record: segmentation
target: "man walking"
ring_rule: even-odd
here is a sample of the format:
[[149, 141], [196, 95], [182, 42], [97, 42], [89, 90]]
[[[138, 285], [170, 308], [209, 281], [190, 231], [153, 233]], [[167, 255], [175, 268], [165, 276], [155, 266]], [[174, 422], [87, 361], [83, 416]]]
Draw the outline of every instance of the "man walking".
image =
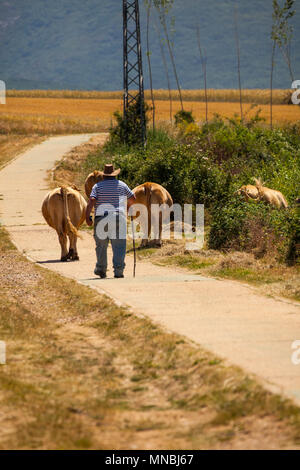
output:
[[107, 251], [109, 239], [111, 242], [113, 253], [114, 278], [123, 278], [124, 274], [126, 249], [126, 242], [127, 226], [126, 213], [130, 206], [134, 203], [135, 197], [133, 193], [125, 183], [116, 179], [116, 176], [120, 173], [120, 169], [115, 170], [113, 164], [106, 164], [103, 172], [101, 172], [104, 179], [93, 186], [86, 212], [86, 222], [90, 227], [93, 223], [90, 216], [93, 207], [95, 207], [94, 234], [94, 238], [96, 243], [96, 251], [97, 261], [94, 273], [102, 278], [106, 278], [107, 264]]

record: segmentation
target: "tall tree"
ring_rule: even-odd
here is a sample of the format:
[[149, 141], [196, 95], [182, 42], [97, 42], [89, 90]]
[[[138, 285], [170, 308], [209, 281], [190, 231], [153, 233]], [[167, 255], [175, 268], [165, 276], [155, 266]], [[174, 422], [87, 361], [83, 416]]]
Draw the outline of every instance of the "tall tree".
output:
[[154, 0], [154, 4], [158, 12], [159, 18], [163, 28], [167, 44], [172, 65], [179, 95], [181, 105], [181, 109], [184, 110], [181, 89], [178, 76], [172, 44], [169, 35], [167, 21], [166, 16], [173, 4], [174, 0]]
[[275, 59], [276, 45], [280, 49], [287, 64], [292, 82], [294, 81], [294, 76], [291, 61], [291, 44], [293, 29], [288, 20], [294, 16], [295, 12], [293, 9], [294, 4], [294, 0], [286, 0], [281, 8], [277, 0], [273, 0], [272, 27], [271, 33], [272, 45], [271, 61], [270, 84], [270, 127], [273, 128], [273, 79], [275, 63], [274, 60]]
[[169, 74], [168, 66], [166, 58], [164, 49], [163, 40], [160, 33], [159, 25], [155, 23], [155, 27], [159, 41], [160, 48], [164, 67], [166, 76], [168, 91], [169, 95], [170, 113], [170, 122], [172, 125], [172, 117], [173, 113], [172, 108], [173, 108], [172, 103], [172, 96], [170, 79]]
[[279, 48], [282, 53], [283, 57], [287, 64], [292, 82], [294, 81], [294, 77], [291, 60], [291, 43], [293, 32], [293, 28], [288, 21], [295, 15], [295, 10], [293, 10], [295, 0], [285, 0], [281, 8], [279, 4], [278, 0], [273, 0], [273, 18], [272, 33], [271, 35], [272, 39]]
[[240, 105], [241, 121], [243, 121], [243, 108], [242, 95], [241, 74], [240, 53], [240, 42], [239, 38], [238, 21], [238, 8], [236, 3], [235, 8], [234, 21], [235, 31], [235, 35], [237, 54], [237, 59], [238, 79], [239, 87]]
[[197, 39], [200, 57], [203, 72], [204, 80], [205, 99], [206, 107], [206, 115], [205, 119], [207, 123], [208, 120], [208, 105], [207, 86], [207, 82], [206, 63], [206, 57], [203, 56], [203, 55], [200, 38], [200, 29], [198, 24], [197, 27]]
[[155, 131], [155, 103], [153, 89], [152, 69], [151, 62], [150, 40], [149, 35], [150, 37], [150, 16], [152, 4], [152, 0], [144, 0], [145, 5], [147, 9], [147, 35], [146, 33], [147, 39], [147, 57], [149, 72], [150, 89], [152, 105], [152, 119], [153, 131]]
[[271, 58], [271, 64], [270, 83], [270, 127], [272, 130], [273, 126], [273, 78], [275, 62], [276, 43], [275, 40], [273, 40]]

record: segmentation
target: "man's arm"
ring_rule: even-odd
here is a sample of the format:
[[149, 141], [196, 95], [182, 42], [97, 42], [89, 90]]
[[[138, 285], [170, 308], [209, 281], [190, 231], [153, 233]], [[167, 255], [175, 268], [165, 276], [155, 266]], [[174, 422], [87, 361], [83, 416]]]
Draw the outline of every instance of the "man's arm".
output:
[[93, 224], [93, 223], [90, 219], [91, 212], [93, 208], [94, 208], [96, 203], [96, 199], [94, 198], [90, 198], [86, 209], [86, 222], [88, 226], [92, 226]]

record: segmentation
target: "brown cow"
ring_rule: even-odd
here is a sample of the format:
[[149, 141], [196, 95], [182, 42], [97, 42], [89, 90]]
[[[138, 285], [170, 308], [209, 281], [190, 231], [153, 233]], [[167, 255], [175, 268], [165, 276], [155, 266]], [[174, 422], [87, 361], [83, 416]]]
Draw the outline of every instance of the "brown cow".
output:
[[[78, 190], [70, 187], [63, 186], [50, 191], [46, 196], [42, 205], [42, 213], [49, 226], [56, 230], [61, 247], [61, 261], [74, 260], [79, 260], [77, 249], [77, 245], [78, 229], [85, 219], [86, 207], [86, 202], [85, 200]], [[70, 243], [70, 248], [68, 252], [67, 248], [67, 235]]]
[[[173, 201], [171, 196], [167, 190], [160, 185], [156, 183], [147, 182], [140, 185], [133, 189], [133, 192], [136, 198], [135, 202], [133, 203], [132, 208], [136, 204], [141, 204], [146, 206], [147, 210], [148, 226], [148, 230], [145, 229], [147, 225], [145, 219], [141, 216], [141, 228], [143, 232], [143, 237], [142, 241], [141, 246], [145, 246], [149, 243], [149, 239], [151, 235], [151, 205], [154, 204], [160, 204], [158, 205], [166, 204], [169, 208], [173, 205]], [[159, 229], [159, 233], [154, 233], [154, 244], [161, 247], [162, 241], [162, 227], [163, 221], [167, 211], [163, 209], [159, 215], [158, 225]]]
[[242, 195], [244, 198], [246, 202], [253, 201], [258, 201], [259, 199], [259, 195], [257, 187], [253, 185], [243, 185], [240, 189], [235, 192], [234, 194]]
[[102, 173], [99, 171], [95, 170], [94, 172], [90, 173], [87, 177], [85, 181], [85, 192], [89, 200], [90, 196], [93, 186], [100, 181], [104, 180], [103, 179]]
[[[136, 200], [134, 204], [139, 203], [144, 205], [148, 208], [150, 208], [148, 212], [148, 233], [144, 230], [146, 225], [142, 219], [141, 221], [142, 229], [144, 233], [144, 238], [142, 242], [141, 246], [147, 246], [149, 238], [151, 233], [151, 204], [167, 204], [170, 208], [173, 204], [173, 200], [167, 190], [160, 185], [156, 183], [144, 183], [133, 190], [136, 197]], [[88, 198], [90, 197], [90, 194], [94, 185], [103, 179], [102, 174], [100, 171], [95, 170], [94, 172], [90, 173], [87, 177], [85, 181], [85, 192]], [[162, 220], [159, 220], [159, 228], [158, 239], [154, 242], [160, 246], [161, 244]], [[161, 218], [160, 219], [163, 219], [163, 213]]]
[[260, 200], [266, 202], [271, 205], [278, 208], [287, 208], [288, 204], [285, 198], [281, 192], [276, 190], [271, 189], [263, 186], [263, 184], [260, 179], [254, 178], [253, 178], [256, 184], [256, 187], [258, 191]]

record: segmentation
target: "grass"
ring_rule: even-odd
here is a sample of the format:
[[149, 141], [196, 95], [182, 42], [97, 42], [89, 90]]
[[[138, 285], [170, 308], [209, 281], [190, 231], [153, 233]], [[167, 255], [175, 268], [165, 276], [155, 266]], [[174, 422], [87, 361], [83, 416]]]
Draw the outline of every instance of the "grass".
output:
[[[61, 90], [7, 90], [7, 98], [20, 98], [24, 97], [28, 98], [54, 98], [81, 99], [122, 100], [123, 92], [119, 91], [112, 92], [106, 91], [83, 91]], [[208, 102], [239, 102], [240, 98], [239, 90], [235, 89], [207, 89]], [[245, 89], [243, 92], [243, 99], [244, 103], [264, 104], [268, 104], [270, 100], [270, 91], [267, 89]], [[182, 90], [182, 96], [184, 101], [196, 101], [205, 102], [205, 94], [204, 90]], [[275, 89], [273, 92], [273, 104], [286, 104], [292, 92], [287, 89]], [[161, 90], [154, 90], [154, 96], [156, 100], [169, 101], [169, 94], [168, 90], [159, 89]], [[179, 100], [178, 90], [171, 91], [173, 101]], [[148, 101], [150, 98], [150, 90], [145, 90], [145, 96]]]
[[[31, 134], [35, 133], [40, 135], [83, 133], [101, 132], [109, 127], [115, 103], [111, 106], [108, 101], [103, 102], [100, 100], [74, 100], [51, 98], [7, 98], [6, 105], [0, 108], [0, 134], [16, 133], [21, 134]], [[108, 102], [109, 106], [105, 106]]]
[[1, 393], [0, 397], [2, 413], [0, 435], [0, 449], [129, 449], [134, 448], [171, 449], [236, 448], [295, 448], [300, 442], [300, 410], [281, 398], [266, 391], [239, 368], [225, 366], [223, 361], [199, 347], [193, 347], [178, 335], [168, 333], [148, 320], [136, 316], [126, 309], [117, 307], [110, 299], [90, 289], [35, 265], [23, 258], [12, 245], [6, 232], [0, 227], [0, 283], [1, 287], [0, 308], [0, 339], [7, 342], [7, 364], [1, 367], [0, 381]]
[[221, 278], [238, 280], [246, 282], [250, 284], [261, 285], [269, 284], [271, 283], [278, 282], [281, 280], [279, 277], [275, 277], [272, 273], [268, 273], [264, 272], [265, 273], [258, 272], [254, 269], [235, 267], [225, 267], [227, 268], [222, 268], [214, 271], [215, 276], [221, 277]]
[[48, 135], [78, 134], [81, 133], [95, 133], [105, 131], [108, 127], [108, 122], [104, 122], [100, 119], [86, 118], [81, 118], [80, 116], [60, 117], [41, 115], [30, 115], [22, 113], [18, 114], [10, 114], [8, 113], [0, 115], [0, 134], [18, 134], [27, 136], [33, 134], [37, 134], [41, 136]]
[[300, 287], [299, 266], [290, 267], [274, 262], [274, 260], [256, 260], [253, 255], [243, 252], [234, 252], [224, 253], [217, 251], [205, 249], [199, 252], [191, 253], [185, 251], [184, 244], [179, 241], [165, 241], [162, 249], [152, 248], [147, 248], [138, 250], [138, 255], [139, 259], [147, 259], [155, 264], [169, 266], [177, 266], [205, 276], [241, 281], [257, 287], [263, 294], [281, 296], [294, 300], [300, 301]]
[[10, 134], [6, 135], [0, 135], [0, 169], [7, 164], [10, 160], [14, 158], [19, 154], [30, 148], [32, 146], [39, 143], [43, 140], [40, 136], [36, 135], [26, 135], [26, 136], [15, 134]]
[[162, 264], [169, 264], [179, 266], [190, 269], [195, 271], [212, 266], [217, 262], [214, 260], [210, 260], [200, 259], [196, 256], [189, 254], [185, 254], [187, 255], [175, 255], [170, 257], [168, 262], [165, 258], [162, 260]]

